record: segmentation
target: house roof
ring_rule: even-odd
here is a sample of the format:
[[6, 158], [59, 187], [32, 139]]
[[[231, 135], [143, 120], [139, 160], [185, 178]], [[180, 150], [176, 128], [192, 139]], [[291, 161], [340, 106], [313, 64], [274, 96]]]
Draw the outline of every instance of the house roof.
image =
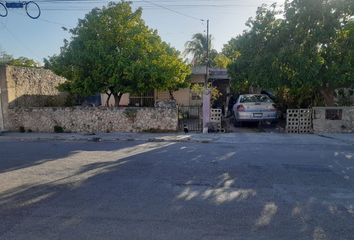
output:
[[[209, 68], [209, 77], [210, 79], [219, 80], [219, 79], [226, 80], [231, 79], [228, 73], [227, 69], [215, 68]], [[206, 66], [197, 66], [192, 68], [192, 75], [205, 75], [206, 73]]]

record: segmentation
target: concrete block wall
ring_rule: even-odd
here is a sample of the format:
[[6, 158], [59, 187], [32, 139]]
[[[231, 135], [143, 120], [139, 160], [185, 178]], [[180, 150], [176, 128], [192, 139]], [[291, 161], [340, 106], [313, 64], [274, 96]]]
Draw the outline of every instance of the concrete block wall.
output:
[[297, 133], [301, 134], [312, 133], [313, 130], [312, 125], [312, 109], [288, 109], [287, 112], [287, 118], [286, 129], [287, 133]]
[[[354, 106], [352, 107], [317, 107], [313, 108], [313, 128], [315, 133], [354, 133]], [[326, 119], [326, 110], [341, 110], [342, 115], [340, 119]]]

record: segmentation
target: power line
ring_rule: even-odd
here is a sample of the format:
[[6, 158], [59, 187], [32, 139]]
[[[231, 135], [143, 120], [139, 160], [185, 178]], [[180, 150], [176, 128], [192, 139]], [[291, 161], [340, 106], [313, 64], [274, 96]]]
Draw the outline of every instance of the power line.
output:
[[33, 51], [33, 50], [28, 47], [18, 38], [17, 37], [17, 36], [12, 33], [8, 27], [4, 23], [0, 22], [0, 23], [4, 28], [14, 39], [16, 41], [20, 44], [23, 49], [34, 55], [39, 55], [37, 54]]
[[[42, 17], [39, 18], [35, 20], [38, 20], [44, 22], [45, 22], [56, 25], [61, 26], [59, 27], [74, 28], [72, 27], [71, 27], [63, 23], [62, 23], [55, 21], [50, 20]], [[14, 12], [14, 14], [21, 16], [27, 17], [26, 15], [18, 12]]]
[[145, 0], [143, 0], [143, 2], [147, 2], [151, 4], [167, 10], [175, 13], [179, 15], [184, 16], [198, 21], [202, 21], [204, 20], [199, 18], [186, 14], [181, 12], [170, 8], [160, 4], [155, 3], [151, 1]]

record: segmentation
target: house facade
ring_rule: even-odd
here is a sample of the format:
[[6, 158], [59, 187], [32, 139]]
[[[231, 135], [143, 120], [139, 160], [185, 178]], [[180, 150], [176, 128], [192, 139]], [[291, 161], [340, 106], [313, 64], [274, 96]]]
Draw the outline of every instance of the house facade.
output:
[[[170, 93], [166, 91], [155, 90], [150, 92], [143, 95], [138, 96], [127, 93], [123, 95], [120, 101], [120, 106], [126, 106], [149, 107], [154, 106], [155, 101], [170, 100]], [[227, 106], [228, 96], [230, 92], [230, 78], [227, 73], [227, 69], [221, 69], [211, 68], [209, 71], [209, 82], [220, 91], [221, 95], [217, 102], [221, 103], [221, 105]], [[202, 102], [201, 96], [200, 96], [192, 91], [191, 88], [184, 88], [174, 92], [173, 93], [174, 98], [179, 106], [201, 106]], [[192, 69], [192, 74], [189, 80], [191, 84], [204, 84], [206, 75], [206, 66], [199, 66]], [[101, 98], [102, 100], [102, 105], [105, 105], [108, 97], [106, 94], [102, 94]], [[115, 99], [111, 98], [109, 104], [110, 106], [114, 106], [114, 100]]]

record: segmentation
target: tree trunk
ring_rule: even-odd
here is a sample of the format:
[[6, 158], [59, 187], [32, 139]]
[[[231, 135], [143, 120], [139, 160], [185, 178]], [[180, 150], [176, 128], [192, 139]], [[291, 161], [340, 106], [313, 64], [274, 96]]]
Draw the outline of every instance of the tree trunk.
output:
[[112, 93], [112, 94], [114, 97], [115, 103], [115, 107], [119, 107], [119, 105], [122, 95], [121, 93]]
[[109, 107], [109, 102], [112, 95], [111, 93], [106, 93], [108, 97], [107, 98], [106, 103], [106, 107]]
[[320, 89], [320, 92], [325, 102], [325, 106], [334, 106], [335, 104], [334, 90], [329, 87], [325, 87]]
[[170, 100], [175, 100], [173, 93], [173, 91], [171, 90], [169, 90]]

